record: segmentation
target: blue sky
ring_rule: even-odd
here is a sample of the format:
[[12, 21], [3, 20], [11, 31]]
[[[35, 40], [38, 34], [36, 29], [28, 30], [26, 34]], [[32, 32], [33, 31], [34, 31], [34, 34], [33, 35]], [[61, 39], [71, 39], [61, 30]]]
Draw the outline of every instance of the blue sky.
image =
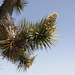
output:
[[[50, 48], [52, 49], [47, 48], [48, 52], [43, 49], [43, 51], [40, 50], [35, 52], [34, 55], [37, 54], [38, 54], [38, 55], [35, 60], [32, 66], [25, 72], [18, 72], [16, 68], [16, 65], [13, 64], [5, 60], [0, 60], [0, 64], [2, 69], [0, 69], [0, 75], [75, 75], [75, 0], [26, 0], [30, 3], [27, 4], [29, 5], [25, 7], [23, 12], [22, 13], [18, 15], [14, 13], [13, 16], [14, 19], [16, 24], [23, 18], [25, 18], [29, 21], [35, 22], [40, 20], [46, 16], [49, 16], [47, 15], [54, 13], [52, 12], [57, 12], [58, 16], [57, 21], [57, 28], [61, 30], [56, 34], [60, 34], [62, 36], [58, 37], [62, 40], [59, 40], [59, 44], [57, 46]], [[0, 0], [1, 3], [3, 1], [1, 0]]]

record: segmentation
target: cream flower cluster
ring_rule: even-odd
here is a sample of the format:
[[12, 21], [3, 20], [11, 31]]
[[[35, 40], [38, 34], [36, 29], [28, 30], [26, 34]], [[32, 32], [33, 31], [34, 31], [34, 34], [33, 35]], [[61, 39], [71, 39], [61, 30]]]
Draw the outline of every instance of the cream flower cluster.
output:
[[53, 31], [55, 29], [55, 25], [54, 27], [57, 17], [57, 13], [55, 11], [54, 13], [49, 15], [46, 19], [46, 25], [45, 23], [46, 29], [48, 32], [50, 31]]

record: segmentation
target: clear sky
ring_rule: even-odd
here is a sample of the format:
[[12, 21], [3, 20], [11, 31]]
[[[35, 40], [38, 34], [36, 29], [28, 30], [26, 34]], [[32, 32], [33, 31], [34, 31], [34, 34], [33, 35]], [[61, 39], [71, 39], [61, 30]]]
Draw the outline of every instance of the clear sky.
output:
[[[34, 54], [35, 56], [35, 53], [38, 54], [38, 55], [35, 60], [32, 66], [25, 72], [18, 72], [16, 67], [17, 66], [13, 64], [9, 62], [8, 62], [5, 60], [0, 60], [0, 64], [2, 69], [0, 69], [0, 75], [75, 75], [75, 0], [26, 0], [30, 3], [27, 4], [29, 5], [25, 7], [23, 12], [21, 14], [17, 15], [18, 14], [13, 14], [13, 17], [15, 21], [15, 23], [18, 23], [22, 18], [26, 18], [29, 21], [35, 22], [40, 20], [46, 16], [47, 16], [52, 13], [55, 12], [59, 13], [58, 14], [57, 23], [57, 28], [61, 30], [57, 33], [61, 35], [59, 38], [62, 40], [59, 40], [59, 45], [56, 46], [51, 48], [51, 51], [48, 47], [48, 52], [43, 49], [43, 51], [39, 51], [41, 50], [35, 52]], [[3, 0], [0, 0], [0, 4], [2, 1]]]

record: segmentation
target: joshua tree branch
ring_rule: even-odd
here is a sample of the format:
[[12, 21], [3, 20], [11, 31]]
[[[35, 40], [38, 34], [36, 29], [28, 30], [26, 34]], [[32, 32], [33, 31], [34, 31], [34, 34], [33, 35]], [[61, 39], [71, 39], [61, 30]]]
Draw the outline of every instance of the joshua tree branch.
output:
[[19, 0], [4, 0], [4, 3], [1, 5], [0, 10], [0, 30], [6, 38], [12, 38], [10, 37], [14, 38], [15, 36], [15, 27], [14, 29], [15, 26], [12, 18], [11, 17], [13, 11], [13, 7], [14, 8], [16, 4]]

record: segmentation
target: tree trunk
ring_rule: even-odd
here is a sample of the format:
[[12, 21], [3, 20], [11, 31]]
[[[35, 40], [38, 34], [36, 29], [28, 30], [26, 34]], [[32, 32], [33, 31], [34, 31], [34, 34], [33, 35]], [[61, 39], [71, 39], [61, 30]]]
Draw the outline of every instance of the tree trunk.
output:
[[19, 0], [4, 0], [4, 1], [0, 8], [0, 31], [3, 35], [5, 39], [11, 39], [15, 38], [15, 26], [12, 18], [11, 17], [13, 10], [14, 7]]

